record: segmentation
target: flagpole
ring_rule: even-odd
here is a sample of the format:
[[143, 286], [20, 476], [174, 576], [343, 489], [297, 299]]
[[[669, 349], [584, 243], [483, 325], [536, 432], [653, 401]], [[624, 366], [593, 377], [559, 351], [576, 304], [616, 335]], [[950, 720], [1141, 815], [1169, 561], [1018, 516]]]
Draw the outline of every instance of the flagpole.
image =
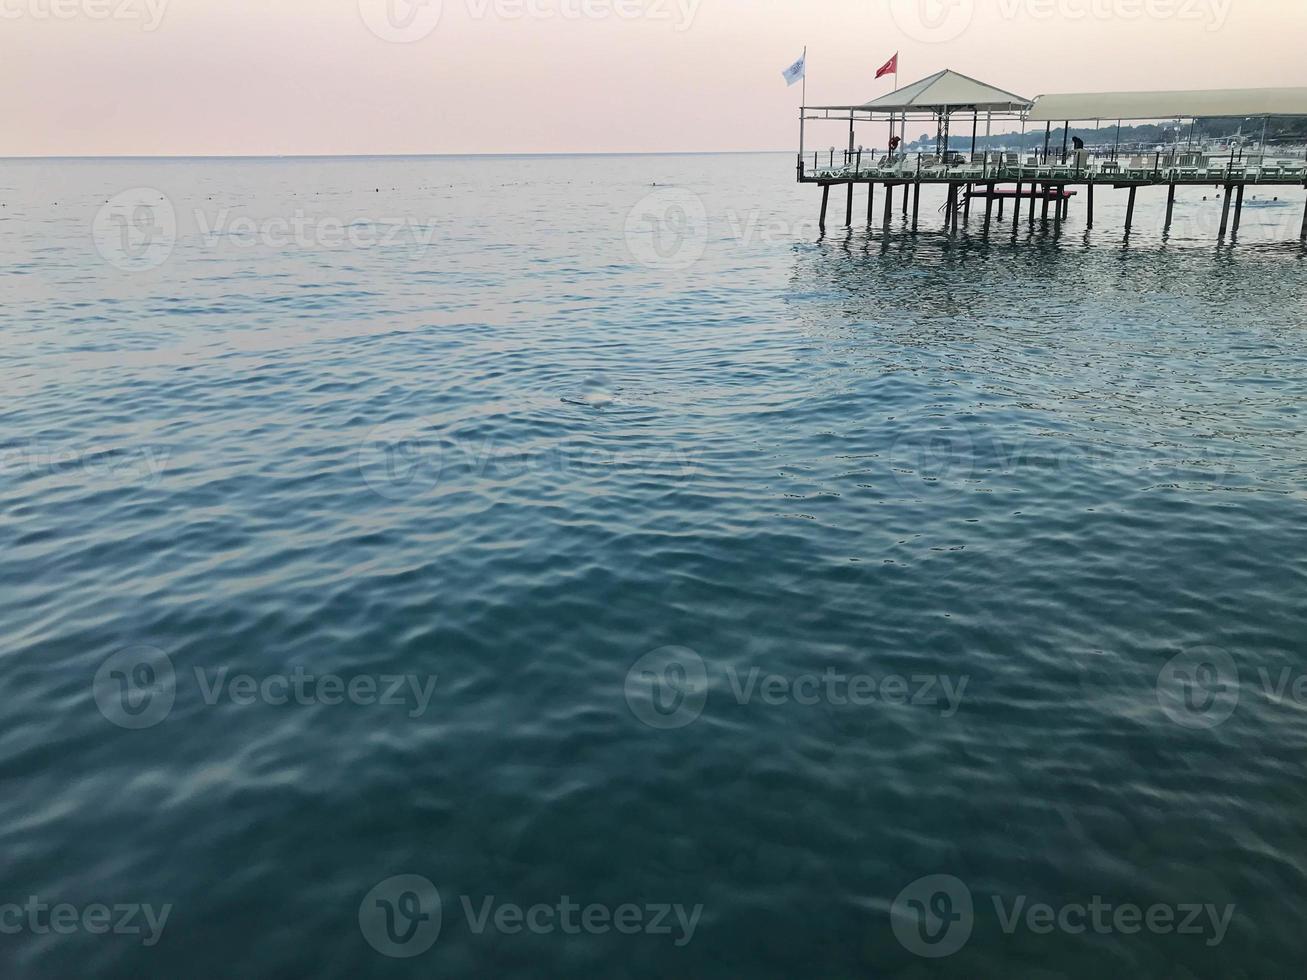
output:
[[799, 153], [800, 167], [802, 167], [803, 156], [804, 152], [804, 138], [806, 107], [806, 60], [807, 46], [805, 45], [803, 53], [803, 73], [801, 93], [800, 124], [800, 138]]
[[[900, 148], [904, 153], [906, 160], [906, 109], [900, 116]], [[898, 60], [901, 53], [896, 53], [895, 89], [897, 91], [899, 87], [898, 78]]]

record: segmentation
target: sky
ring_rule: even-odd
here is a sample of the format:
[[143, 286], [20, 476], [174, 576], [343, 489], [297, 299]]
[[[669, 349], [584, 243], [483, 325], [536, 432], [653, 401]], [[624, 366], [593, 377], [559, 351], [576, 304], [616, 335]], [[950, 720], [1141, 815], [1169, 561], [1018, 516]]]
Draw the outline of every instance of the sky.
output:
[[0, 0], [0, 85], [6, 94], [0, 156], [89, 155], [222, 155], [687, 151], [795, 149], [800, 86], [787, 87], [780, 73], [808, 47], [808, 104], [863, 102], [893, 89], [892, 78], [874, 79], [875, 70], [898, 50], [902, 84], [947, 67], [1021, 94], [1126, 89], [1307, 86], [1307, 3], [1302, 0]]

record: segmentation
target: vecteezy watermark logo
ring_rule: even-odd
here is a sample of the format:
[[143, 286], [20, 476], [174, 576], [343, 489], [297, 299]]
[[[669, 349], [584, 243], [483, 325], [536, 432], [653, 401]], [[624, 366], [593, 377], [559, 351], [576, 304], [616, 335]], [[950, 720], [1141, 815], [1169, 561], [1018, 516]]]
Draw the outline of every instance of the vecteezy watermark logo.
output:
[[703, 659], [694, 651], [686, 647], [668, 646], [650, 652], [641, 657], [627, 672], [624, 690], [627, 705], [636, 718], [651, 728], [662, 730], [679, 729], [691, 724], [702, 714], [708, 695], [707, 669]]
[[27, 443], [0, 449], [0, 478], [8, 473], [36, 478], [70, 476], [80, 473], [89, 481], [114, 486], [157, 486], [161, 480], [171, 452], [168, 447], [110, 445], [86, 448], [49, 445], [32, 440]]
[[893, 19], [901, 31], [913, 40], [928, 43], [945, 43], [960, 37], [971, 25], [975, 11], [975, 0], [889, 0], [889, 8]]
[[49, 904], [31, 895], [23, 905], [12, 903], [0, 904], [0, 934], [65, 935], [83, 932], [93, 935], [106, 935], [143, 937], [140, 945], [151, 948], [158, 944], [173, 908], [172, 904], [164, 904], [157, 909], [151, 904], [132, 903], [108, 904], [92, 903], [80, 908], [70, 903]]
[[953, 494], [963, 490], [965, 482], [975, 477], [978, 463], [978, 448], [972, 433], [965, 425], [955, 425], [924, 431], [915, 428], [898, 436], [890, 446], [887, 457], [891, 477], [901, 490], [918, 495], [928, 489], [939, 494]]
[[[460, 895], [458, 903], [470, 933], [479, 937], [484, 935], [511, 936], [526, 933], [539, 936], [560, 933], [568, 936], [617, 934], [626, 935], [672, 936], [675, 947], [682, 948], [692, 940], [704, 910], [702, 903], [689, 908], [679, 903], [625, 903], [613, 906], [600, 903], [580, 904], [565, 894], [553, 902], [543, 902], [525, 906], [490, 895]], [[422, 876], [409, 874], [392, 877], [375, 886], [361, 902], [358, 913], [359, 926], [367, 942], [380, 953], [391, 958], [413, 958], [429, 950], [440, 935], [443, 917], [442, 897], [433, 882]]]
[[382, 955], [400, 959], [416, 957], [429, 950], [439, 937], [442, 925], [443, 907], [439, 891], [429, 879], [418, 875], [407, 874], [392, 877], [383, 881], [370, 890], [359, 906], [358, 915], [359, 926], [367, 942]]
[[[196, 665], [192, 675], [203, 704], [212, 707], [224, 702], [239, 707], [264, 706], [378, 706], [406, 708], [409, 719], [423, 716], [431, 703], [438, 679], [436, 675], [396, 674], [360, 674], [347, 677], [332, 673], [312, 674], [300, 666], [287, 673], [273, 673], [257, 676], [246, 673], [232, 674], [227, 666], [208, 671]], [[144, 729], [160, 724], [169, 716], [177, 696], [179, 680], [168, 655], [155, 648], [143, 646], [124, 649], [110, 656], [97, 671], [92, 691], [101, 713], [111, 722], [126, 729]]]
[[725, 672], [736, 704], [745, 705], [756, 699], [767, 705], [776, 706], [792, 703], [804, 706], [827, 704], [834, 706], [865, 706], [877, 703], [922, 706], [941, 709], [941, 717], [950, 718], [957, 714], [970, 678], [965, 675], [956, 678], [944, 675], [915, 674], [910, 677], [894, 674], [878, 677], [868, 673], [848, 673], [830, 666], [821, 674], [813, 672], [790, 676], [773, 673], [764, 674], [755, 666], [744, 674], [731, 665]]
[[413, 43], [423, 40], [434, 32], [440, 21], [443, 10], [442, 0], [358, 0], [360, 14], [367, 28], [381, 40], [392, 43]]
[[470, 896], [460, 896], [460, 903], [472, 934], [480, 936], [488, 931], [501, 935], [516, 935], [526, 930], [538, 936], [561, 932], [567, 935], [603, 935], [614, 931], [624, 935], [677, 935], [672, 944], [679, 948], [686, 946], [692, 939], [703, 911], [703, 904], [697, 904], [690, 909], [679, 903], [624, 903], [616, 906], [594, 903], [583, 906], [564, 895], [555, 903], [539, 903], [526, 907], [515, 903], [498, 901], [496, 896], [483, 896], [477, 904]]
[[[509, 482], [531, 475], [553, 482], [583, 480], [591, 483], [628, 478], [689, 482], [695, 476], [696, 466], [690, 455], [673, 446], [662, 452], [626, 452], [607, 450], [581, 441], [552, 443], [535, 440], [501, 442], [493, 435], [464, 438], [433, 435], [437, 427], [415, 419], [384, 424], [372, 430], [360, 445], [357, 455], [358, 470], [369, 488], [385, 498], [396, 501], [425, 497], [444, 479]], [[606, 404], [599, 401], [564, 399], [570, 403], [601, 408]]]
[[93, 237], [99, 254], [113, 266], [127, 272], [142, 272], [156, 268], [166, 262], [173, 252], [177, 235], [177, 219], [175, 209], [168, 197], [156, 189], [142, 187], [126, 190], [114, 196], [100, 208], [93, 222]]
[[1234, 0], [998, 0], [998, 7], [1001, 17], [1008, 21], [1023, 16], [1036, 21], [1056, 20], [1077, 23], [1088, 20], [1133, 22], [1144, 20], [1184, 22], [1205, 25], [1208, 31], [1221, 30], [1228, 18]]
[[381, 425], [372, 430], [360, 446], [357, 460], [359, 470], [369, 488], [385, 498], [397, 501], [420, 497], [431, 491], [439, 482], [443, 464], [443, 454], [441, 444], [429, 435], [427, 424], [420, 420], [402, 420]]
[[732, 239], [740, 246], [788, 244], [798, 241], [809, 241], [820, 236], [820, 223], [817, 217], [793, 219], [772, 214], [754, 208], [743, 212], [729, 208], [724, 215]]
[[[632, 21], [670, 22], [677, 33], [688, 30], [694, 21], [701, 0], [464, 0], [465, 16], [474, 21], [495, 20]], [[359, 0], [360, 11], [367, 27], [382, 40], [399, 43], [410, 43], [422, 40], [434, 32], [441, 19], [441, 0]]]
[[435, 220], [421, 222], [411, 216], [383, 216], [375, 219], [361, 215], [342, 217], [311, 215], [299, 208], [289, 217], [276, 217], [258, 221], [246, 215], [232, 217], [231, 208], [224, 208], [211, 216], [198, 209], [193, 213], [204, 247], [214, 247], [223, 243], [239, 249], [265, 248], [283, 250], [290, 248], [314, 249], [367, 248], [405, 246], [417, 254], [430, 247], [438, 232]]
[[96, 21], [139, 22], [145, 32], [154, 32], [162, 22], [169, 0], [0, 0], [0, 20], [30, 19], [35, 21], [84, 19]]
[[1001, 929], [1006, 935], [1013, 935], [1022, 927], [1034, 935], [1047, 935], [1056, 931], [1070, 935], [1081, 935], [1091, 931], [1099, 935], [1113, 934], [1132, 935], [1143, 931], [1157, 935], [1201, 936], [1207, 947], [1215, 947], [1223, 941], [1235, 911], [1233, 903], [1220, 906], [1211, 903], [1153, 904], [1145, 907], [1131, 902], [1113, 904], [1097, 894], [1087, 902], [1071, 902], [1056, 906], [1043, 902], [1029, 902], [1026, 895], [1018, 895], [1007, 907], [1002, 896], [994, 895], [991, 900]]
[[194, 676], [205, 705], [214, 706], [225, 700], [242, 707], [260, 704], [279, 707], [293, 703], [302, 706], [318, 705], [333, 706], [340, 705], [406, 707], [409, 718], [418, 718], [425, 713], [431, 701], [438, 678], [434, 675], [421, 676], [413, 674], [378, 675], [360, 674], [348, 678], [332, 673], [310, 674], [299, 666], [288, 674], [274, 673], [258, 677], [248, 674], [230, 675], [227, 667], [208, 672], [196, 666]]
[[678, 32], [687, 30], [693, 23], [701, 0], [466, 0], [469, 14], [474, 20], [482, 20], [492, 16], [498, 19], [515, 20], [524, 19], [578, 21], [582, 20], [597, 21], [601, 20], [673, 22], [673, 29]]
[[[1144, 931], [1155, 935], [1200, 936], [1208, 948], [1223, 942], [1236, 909], [1233, 904], [1193, 903], [1156, 903], [1146, 906], [1129, 902], [1113, 903], [1096, 894], [1087, 901], [1071, 901], [1059, 905], [1030, 901], [1028, 895], [1018, 895], [1009, 902], [1003, 895], [991, 895], [994, 918], [984, 920], [991, 927], [996, 924], [1003, 935], [1011, 936], [1023, 929], [1034, 935], [1062, 934], [1133, 935]], [[912, 954], [932, 959], [951, 956], [965, 946], [980, 923], [971, 890], [961, 879], [945, 873], [916, 879], [899, 893], [890, 908], [891, 926], [900, 944]]]
[[1214, 648], [1196, 648], [1177, 655], [1167, 662], [1158, 675], [1156, 689], [1158, 701], [1166, 715], [1175, 723], [1190, 729], [1211, 729], [1225, 722], [1236, 710], [1240, 697], [1240, 682], [1236, 663], [1227, 651]]
[[139, 730], [153, 727], [165, 719], [172, 710], [176, 694], [176, 674], [170, 658], [162, 650], [147, 646], [133, 646], [114, 653], [98, 668], [93, 685], [93, 695], [99, 709], [106, 719], [124, 729]]
[[[970, 677], [929, 674], [898, 675], [893, 673], [880, 676], [828, 667], [824, 671], [793, 674], [766, 673], [756, 666], [743, 671], [730, 664], [723, 673], [736, 706], [758, 703], [774, 707], [793, 704], [803, 707], [825, 704], [836, 708], [876, 705], [928, 707], [939, 711], [942, 718], [951, 718], [959, 711]], [[642, 656], [627, 672], [624, 697], [635, 718], [654, 729], [683, 728], [698, 719], [705, 709], [709, 687], [706, 664], [695, 651], [682, 647], [665, 647]]]
[[954, 954], [969, 941], [974, 925], [974, 909], [971, 891], [960, 879], [945, 873], [918, 878], [901, 890], [891, 905], [891, 925], [897, 939], [908, 951], [926, 958], [942, 958]]
[[625, 222], [625, 238], [629, 252], [637, 262], [655, 269], [666, 270], [681, 270], [690, 267], [704, 255], [708, 238], [708, 218], [705, 204], [697, 194], [683, 188], [668, 187], [653, 191], [637, 202], [627, 214]]

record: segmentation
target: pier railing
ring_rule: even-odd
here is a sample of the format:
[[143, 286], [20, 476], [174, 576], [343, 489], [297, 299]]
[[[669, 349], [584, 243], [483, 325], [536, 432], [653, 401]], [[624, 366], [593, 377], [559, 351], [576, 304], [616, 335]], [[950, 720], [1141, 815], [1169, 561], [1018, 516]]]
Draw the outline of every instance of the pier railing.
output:
[[991, 150], [969, 155], [891, 154], [876, 150], [859, 150], [802, 155], [798, 161], [798, 180], [816, 182], [873, 181], [984, 182], [1033, 181], [1124, 184], [1135, 183], [1153, 184], [1262, 183], [1287, 184], [1307, 183], [1307, 156], [1302, 153], [1247, 152], [1236, 149], [1221, 155], [1189, 150], [1155, 151], [1151, 153], [1095, 153], [1080, 149], [1057, 161], [1033, 153]]

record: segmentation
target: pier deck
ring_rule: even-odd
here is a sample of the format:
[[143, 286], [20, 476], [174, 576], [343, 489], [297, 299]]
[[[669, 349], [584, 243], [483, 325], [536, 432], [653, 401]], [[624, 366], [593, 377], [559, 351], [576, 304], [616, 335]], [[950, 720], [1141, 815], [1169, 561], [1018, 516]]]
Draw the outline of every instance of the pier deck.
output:
[[1217, 186], [1231, 184], [1248, 184], [1307, 187], [1307, 161], [1295, 167], [1256, 167], [1232, 166], [1202, 169], [1170, 167], [1086, 169], [1058, 166], [986, 166], [978, 165], [932, 168], [821, 167], [800, 173], [799, 182], [821, 184], [904, 182], [934, 184], [1005, 183], [1075, 185], [1099, 184], [1116, 187], [1167, 186]]
[[[947, 69], [871, 101], [854, 105], [800, 106], [797, 180], [822, 187], [820, 226], [824, 231], [831, 186], [847, 187], [846, 226], [852, 226], [854, 186], [868, 185], [867, 218], [871, 224], [876, 183], [885, 186], [884, 223], [889, 227], [894, 191], [903, 188], [902, 207], [906, 215], [912, 191], [912, 230], [917, 230], [922, 185], [946, 186], [945, 228], [956, 231], [959, 213], [968, 217], [973, 199], [983, 201], [987, 220], [996, 200], [1001, 217], [1006, 201], [1029, 202], [1033, 222], [1036, 201], [1043, 201], [1043, 217], [1066, 218], [1074, 187], [1084, 187], [1087, 224], [1092, 228], [1096, 188], [1114, 188], [1129, 193], [1124, 229], [1130, 232], [1139, 188], [1168, 188], [1166, 226], [1171, 226], [1177, 188], [1206, 186], [1222, 189], [1223, 209], [1219, 234], [1223, 239], [1231, 224], [1237, 233], [1247, 187], [1307, 187], [1307, 163], [1302, 146], [1276, 145], [1270, 121], [1307, 120], [1307, 88], [1140, 93], [1097, 93], [1041, 96], [1034, 101]], [[1199, 120], [1213, 118], [1262, 123], [1256, 149], [1242, 131], [1217, 140], [1216, 150], [1194, 138]], [[807, 123], [847, 122], [849, 142], [843, 151], [804, 152]], [[929, 122], [935, 126], [935, 153], [905, 154], [907, 127]], [[856, 143], [856, 126], [888, 124], [887, 150], [866, 149]], [[970, 154], [953, 150], [950, 131], [953, 115], [970, 116]], [[1122, 142], [1122, 122], [1131, 120], [1164, 121], [1142, 140]], [[1016, 144], [994, 149], [993, 124], [1005, 122], [1021, 128], [1009, 134]], [[1030, 147], [1028, 123], [1044, 123], [1042, 146]], [[1073, 136], [1072, 121], [1092, 121], [1093, 127]], [[1115, 120], [1115, 133], [1104, 138], [1100, 123]], [[1054, 144], [1053, 122], [1059, 122], [1060, 151]], [[981, 118], [985, 119], [985, 146], [980, 145]], [[1305, 211], [1301, 238], [1307, 244], [1307, 215]]]

